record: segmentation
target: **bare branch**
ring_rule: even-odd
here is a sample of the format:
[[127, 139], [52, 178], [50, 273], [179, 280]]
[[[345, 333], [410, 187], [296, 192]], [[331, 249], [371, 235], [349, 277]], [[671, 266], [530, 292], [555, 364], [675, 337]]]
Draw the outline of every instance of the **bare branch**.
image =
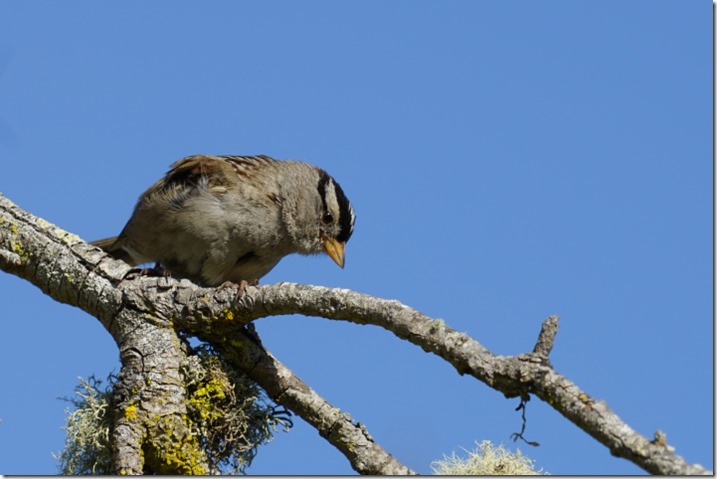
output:
[[403, 475], [415, 473], [399, 462], [376, 443], [365, 427], [360, 423], [353, 421], [350, 415], [331, 405], [300, 379], [293, 372], [264, 349], [245, 336], [239, 347], [228, 347], [207, 338], [221, 353], [224, 357], [263, 387], [272, 399], [290, 409], [316, 428], [318, 432], [346, 456], [354, 469], [360, 474], [379, 475]]
[[550, 316], [543, 322], [539, 336], [533, 351], [533, 354], [537, 355], [540, 358], [547, 361], [550, 353], [553, 347], [558, 328], [558, 316]]

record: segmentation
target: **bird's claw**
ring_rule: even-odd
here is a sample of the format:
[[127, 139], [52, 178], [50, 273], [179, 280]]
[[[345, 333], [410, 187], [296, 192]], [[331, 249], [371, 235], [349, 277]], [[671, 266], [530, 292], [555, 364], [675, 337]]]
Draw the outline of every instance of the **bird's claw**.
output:
[[233, 307], [244, 297], [246, 290], [247, 286], [258, 286], [260, 280], [256, 279], [250, 281], [242, 280], [238, 283], [231, 281], [224, 281], [221, 285], [217, 287], [217, 291], [222, 291], [229, 288], [236, 288], [236, 294], [232, 302]]
[[[226, 281], [216, 288], [218, 292], [230, 288], [236, 288], [236, 293], [232, 302], [232, 307], [236, 306], [245, 295], [247, 286], [259, 286], [259, 279], [255, 279], [250, 281], [242, 280], [238, 283], [230, 281]], [[249, 323], [244, 326], [244, 328], [247, 338], [249, 339], [257, 345], [263, 348], [263, 345], [260, 339], [253, 323]]]
[[128, 271], [124, 276], [120, 282], [120, 284], [125, 281], [129, 281], [138, 277], [145, 276], [151, 276], [168, 279], [172, 277], [171, 271], [165, 268], [159, 263], [155, 263], [154, 267], [148, 268], [133, 268]]

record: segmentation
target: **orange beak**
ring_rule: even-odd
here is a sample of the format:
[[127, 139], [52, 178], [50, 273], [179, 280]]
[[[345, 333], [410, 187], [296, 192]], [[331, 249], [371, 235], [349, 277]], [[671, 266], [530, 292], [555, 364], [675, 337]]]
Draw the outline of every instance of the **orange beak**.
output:
[[345, 251], [345, 243], [341, 243], [334, 239], [328, 237], [324, 237], [323, 242], [324, 248], [329, 257], [341, 268], [344, 269]]

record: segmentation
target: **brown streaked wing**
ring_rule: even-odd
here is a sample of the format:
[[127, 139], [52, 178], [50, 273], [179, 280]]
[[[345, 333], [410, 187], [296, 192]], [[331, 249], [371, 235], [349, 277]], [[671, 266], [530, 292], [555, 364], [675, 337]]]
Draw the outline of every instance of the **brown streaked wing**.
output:
[[238, 177], [246, 178], [250, 176], [253, 169], [259, 168], [268, 165], [277, 161], [270, 157], [265, 155], [258, 155], [254, 156], [224, 156], [220, 157], [228, 164], [232, 166]]

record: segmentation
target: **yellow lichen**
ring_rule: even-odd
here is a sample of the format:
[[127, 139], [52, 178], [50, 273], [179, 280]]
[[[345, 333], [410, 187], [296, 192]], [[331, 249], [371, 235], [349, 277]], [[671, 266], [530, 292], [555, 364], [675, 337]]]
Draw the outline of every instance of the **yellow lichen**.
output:
[[[269, 441], [279, 425], [288, 430], [292, 423], [284, 413], [262, 403], [258, 398], [259, 391], [246, 378], [226, 369], [220, 357], [204, 349], [202, 355], [189, 356], [179, 381], [186, 390], [184, 402], [185, 408], [171, 408], [173, 412], [148, 414], [137, 400], [130, 401], [120, 412], [122, 420], [132, 423], [140, 429], [139, 449], [141, 469], [158, 474], [206, 474], [218, 472], [240, 472], [251, 463], [258, 446]], [[79, 468], [62, 467], [64, 472], [75, 473], [128, 474], [137, 471], [112, 469], [110, 460], [103, 461], [100, 469], [95, 470], [96, 457], [110, 458], [109, 446], [105, 445], [96, 450], [79, 445], [66, 454], [90, 455]], [[107, 429], [111, 420], [107, 413], [112, 408], [108, 406], [114, 379], [110, 379], [107, 387], [96, 393], [102, 395], [102, 415], [97, 415], [95, 410], [89, 410], [89, 416], [96, 422], [107, 422]], [[132, 387], [131, 395], [137, 396], [144, 385]], [[160, 405], [169, 398], [156, 398]], [[146, 384], [152, 384], [149, 378], [145, 378]]]
[[22, 265], [26, 263], [30, 256], [29, 251], [25, 250], [19, 242], [11, 240], [11, 245], [13, 252], [20, 256], [21, 261]]
[[[180, 435], [176, 432], [184, 428], [178, 428], [177, 420], [186, 424], [188, 422], [185, 415], [178, 417], [174, 415], [163, 416], [155, 416], [148, 426], [157, 432], [151, 434], [148, 439], [154, 452], [155, 462], [154, 467], [160, 467], [154, 472], [163, 473], [169, 473], [183, 475], [205, 475], [209, 472], [204, 464], [205, 459], [202, 447], [196, 436], [189, 434]], [[161, 464], [155, 464], [158, 458]]]
[[213, 403], [218, 399], [222, 400], [226, 398], [224, 390], [224, 384], [218, 379], [212, 379], [192, 393], [188, 400], [190, 406], [199, 414], [199, 418], [203, 421], [212, 420], [222, 416], [222, 411]]
[[129, 420], [129, 421], [138, 419], [139, 416], [138, 409], [137, 405], [133, 404], [130, 404], [125, 410], [125, 419]]

